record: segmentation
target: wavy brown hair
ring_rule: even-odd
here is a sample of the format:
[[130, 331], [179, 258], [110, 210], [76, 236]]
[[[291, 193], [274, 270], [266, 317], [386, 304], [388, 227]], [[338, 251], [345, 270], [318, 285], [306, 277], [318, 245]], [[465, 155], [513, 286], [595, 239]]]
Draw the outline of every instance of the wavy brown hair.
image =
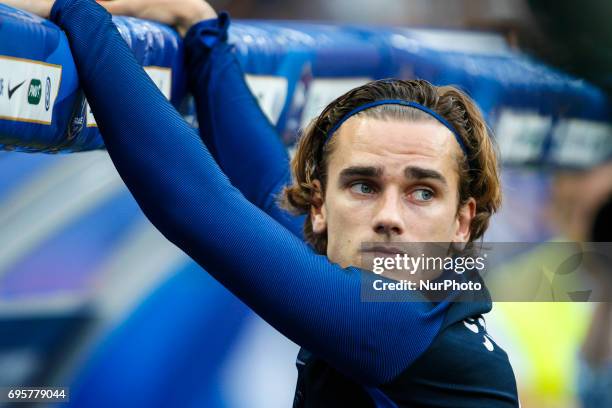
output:
[[[393, 80], [385, 79], [371, 82], [353, 89], [331, 102], [303, 131], [291, 164], [293, 176], [293, 183], [284, 189], [280, 196], [281, 205], [293, 213], [307, 215], [304, 227], [304, 237], [318, 253], [325, 254], [327, 246], [327, 232], [317, 234], [313, 232], [310, 212], [311, 206], [322, 204], [316, 202], [316, 188], [313, 182], [319, 180], [322, 189], [320, 193], [324, 198], [329, 159], [335, 148], [334, 137], [325, 143], [329, 130], [346, 114], [355, 108], [367, 103], [385, 99], [399, 99], [416, 102], [436, 112], [448, 121], [457, 131], [470, 155], [458, 155], [457, 160], [459, 176], [458, 209], [472, 197], [476, 200], [476, 211], [470, 227], [470, 242], [479, 239], [487, 229], [490, 217], [501, 206], [501, 192], [496, 148], [493, 143], [490, 130], [476, 104], [463, 92], [452, 86], [435, 86], [424, 80]], [[416, 121], [425, 120], [435, 120], [432, 116], [412, 107], [386, 104], [367, 109], [355, 114], [373, 118]]]

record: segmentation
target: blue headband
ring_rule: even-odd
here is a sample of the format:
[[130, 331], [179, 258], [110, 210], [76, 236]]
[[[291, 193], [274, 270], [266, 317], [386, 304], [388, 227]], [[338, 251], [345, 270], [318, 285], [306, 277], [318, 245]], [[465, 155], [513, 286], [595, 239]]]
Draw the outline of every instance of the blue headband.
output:
[[407, 106], [415, 108], [429, 114], [453, 133], [455, 138], [465, 155], [468, 156], [468, 151], [459, 134], [449, 122], [436, 112], [418, 103], [410, 101], [397, 99], [386, 99], [370, 102], [362, 105], [355, 108], [342, 117], [330, 130], [327, 134], [325, 144], [330, 140], [332, 136], [344, 122], [352, 116], [362, 111], [376, 106], [390, 104]]

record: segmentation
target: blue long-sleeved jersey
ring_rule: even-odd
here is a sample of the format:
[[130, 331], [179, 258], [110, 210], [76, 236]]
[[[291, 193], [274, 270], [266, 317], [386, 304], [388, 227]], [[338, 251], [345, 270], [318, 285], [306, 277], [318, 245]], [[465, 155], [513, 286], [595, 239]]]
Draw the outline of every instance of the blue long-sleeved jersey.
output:
[[293, 216], [277, 206], [277, 196], [290, 181], [289, 160], [286, 150], [281, 142], [275, 129], [265, 116], [246, 84], [240, 65], [227, 40], [227, 30], [229, 26], [229, 16], [225, 13], [221, 13], [219, 19], [205, 20], [193, 26], [187, 33], [184, 40], [186, 59], [186, 68], [190, 90], [194, 97], [201, 136], [211, 154], [232, 183], [249, 200], [297, 235], [302, 236], [304, 217]]
[[398, 406], [515, 406], [517, 402], [514, 378], [505, 353], [486, 336], [483, 325], [466, 319], [488, 311], [490, 303], [405, 303], [361, 302], [360, 297], [361, 282], [375, 279], [370, 273], [354, 268], [343, 269], [316, 254], [304, 242], [252, 203], [265, 203], [271, 192], [244, 189], [245, 195], [240, 193], [220, 170], [205, 145], [165, 99], [134, 59], [104, 9], [87, 0], [57, 0], [50, 17], [67, 31], [81, 81], [114, 164], [145, 214], [159, 230], [274, 327], [309, 351], [300, 353], [305, 359], [296, 396], [296, 405], [336, 404], [331, 398], [368, 404], [394, 404]]

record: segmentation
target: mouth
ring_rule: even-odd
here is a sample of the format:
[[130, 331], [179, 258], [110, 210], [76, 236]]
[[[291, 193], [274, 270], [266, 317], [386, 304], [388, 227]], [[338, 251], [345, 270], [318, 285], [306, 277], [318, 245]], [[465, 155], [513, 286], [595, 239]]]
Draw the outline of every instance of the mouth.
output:
[[400, 248], [386, 245], [375, 245], [377, 246], [372, 246], [361, 250], [362, 254], [377, 255], [385, 256], [406, 255], [407, 253], [406, 251]]

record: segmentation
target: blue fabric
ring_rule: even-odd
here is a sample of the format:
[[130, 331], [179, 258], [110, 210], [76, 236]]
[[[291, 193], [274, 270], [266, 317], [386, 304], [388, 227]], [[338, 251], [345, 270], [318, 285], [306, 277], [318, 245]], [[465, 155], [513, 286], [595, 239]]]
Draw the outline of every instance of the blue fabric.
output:
[[287, 337], [308, 349], [348, 376], [365, 384], [380, 384], [391, 380], [405, 369], [427, 349], [437, 334], [449, 304], [360, 302], [361, 279], [368, 282], [375, 278], [370, 273], [353, 268], [343, 269], [316, 254], [301, 240], [250, 202], [230, 183], [194, 130], [188, 126], [160, 92], [137, 62], [104, 9], [90, 0], [56, 0], [50, 17], [66, 31], [83, 88], [92, 108], [109, 154], [122, 178], [149, 220], [171, 241], [183, 250], [251, 308]]
[[283, 187], [290, 183], [289, 160], [286, 150], [273, 126], [264, 115], [245, 82], [244, 74], [231, 45], [226, 42], [230, 16], [221, 12], [218, 19], [205, 20], [193, 26], [186, 35], [184, 41], [187, 72], [190, 90], [194, 96], [201, 137], [222, 170], [247, 199], [270, 215], [298, 236], [302, 236], [304, 217], [294, 217], [277, 205], [277, 197]]
[[368, 387], [366, 390], [371, 397], [374, 402], [376, 408], [398, 408], [397, 404], [396, 404], [385, 394], [379, 389], [372, 387]]

